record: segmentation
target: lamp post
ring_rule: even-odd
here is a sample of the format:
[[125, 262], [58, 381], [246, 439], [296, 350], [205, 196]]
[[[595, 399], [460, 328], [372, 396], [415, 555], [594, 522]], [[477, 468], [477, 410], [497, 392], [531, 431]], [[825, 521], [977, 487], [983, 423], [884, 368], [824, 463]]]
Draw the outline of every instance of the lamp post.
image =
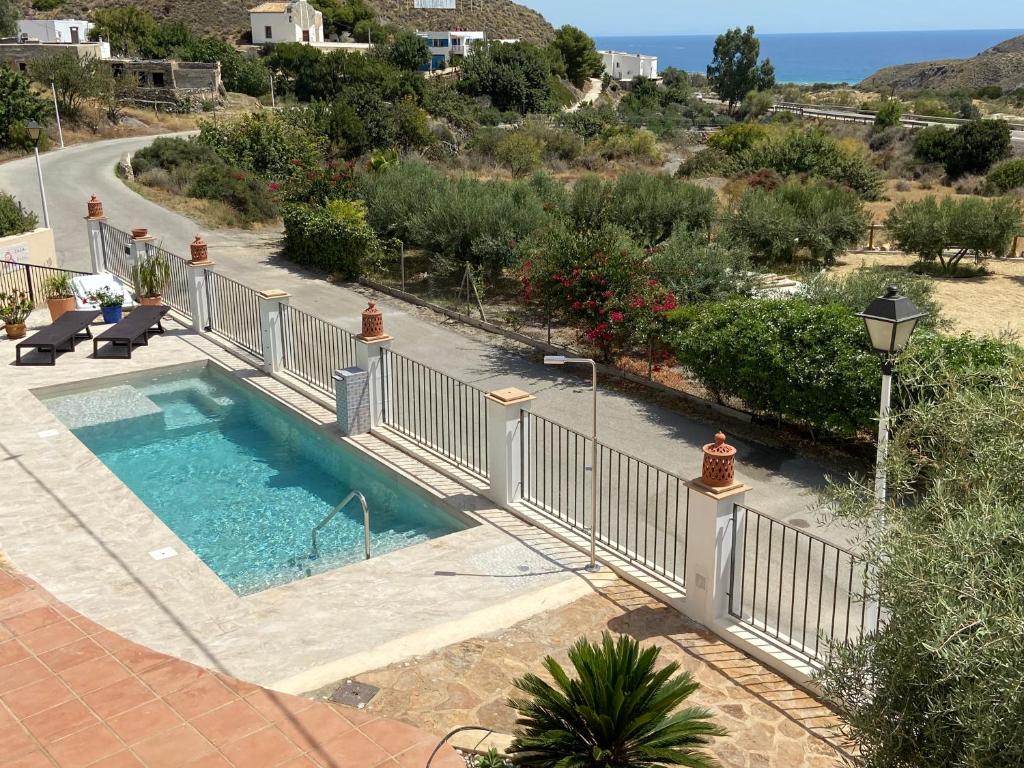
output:
[[49, 228], [49, 223], [48, 212], [39, 153], [39, 142], [41, 134], [41, 127], [35, 120], [30, 119], [27, 124], [27, 130], [30, 138], [33, 142], [37, 169], [38, 181], [42, 204], [43, 222], [45, 227]]
[[880, 355], [882, 362], [882, 386], [880, 404], [875, 483], [875, 497], [880, 510], [886, 502], [886, 462], [889, 437], [889, 419], [893, 365], [896, 358], [905, 348], [919, 321], [926, 316], [910, 299], [900, 296], [896, 287], [890, 286], [884, 295], [873, 300], [864, 312], [858, 314], [864, 321], [873, 349]]
[[599, 485], [597, 473], [597, 364], [593, 359], [585, 358], [570, 358], [559, 355], [548, 355], [544, 357], [545, 365], [587, 364], [591, 366], [592, 374], [592, 391], [593, 397], [591, 443], [591, 516], [590, 549], [590, 561], [585, 569], [589, 572], [596, 572], [600, 570], [600, 566], [596, 560], [596, 548], [598, 517], [598, 506], [597, 502]]

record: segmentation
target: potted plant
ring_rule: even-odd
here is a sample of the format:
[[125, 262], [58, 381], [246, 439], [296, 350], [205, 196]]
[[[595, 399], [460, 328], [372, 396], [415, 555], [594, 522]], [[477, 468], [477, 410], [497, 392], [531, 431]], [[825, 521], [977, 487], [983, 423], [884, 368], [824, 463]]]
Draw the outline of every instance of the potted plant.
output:
[[161, 306], [162, 302], [162, 292], [171, 279], [171, 270], [168, 260], [161, 254], [157, 253], [141, 259], [131, 270], [131, 276], [141, 305]]
[[33, 304], [28, 294], [22, 291], [17, 291], [10, 293], [0, 293], [0, 318], [3, 322], [7, 337], [11, 339], [18, 339], [26, 336], [26, 321], [33, 309]]
[[70, 274], [65, 272], [56, 273], [45, 280], [44, 287], [47, 298], [47, 303], [52, 322], [56, 320], [65, 313], [74, 310], [76, 304]]
[[123, 305], [124, 297], [121, 292], [106, 287], [95, 292], [90, 298], [90, 300], [99, 304], [102, 314], [104, 323], [110, 324], [119, 322], [122, 318], [123, 314]]

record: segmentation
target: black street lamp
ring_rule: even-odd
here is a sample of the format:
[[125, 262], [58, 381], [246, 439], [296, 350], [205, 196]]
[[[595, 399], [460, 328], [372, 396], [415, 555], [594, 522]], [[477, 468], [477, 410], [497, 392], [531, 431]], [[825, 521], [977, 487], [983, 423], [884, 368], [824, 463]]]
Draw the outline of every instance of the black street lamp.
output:
[[39, 144], [42, 128], [34, 119], [30, 119], [26, 125], [28, 134], [33, 143], [37, 169], [38, 180], [41, 198], [44, 227], [49, 228], [50, 226], [40, 158], [39, 151]]
[[896, 287], [890, 286], [884, 296], [874, 299], [864, 312], [858, 314], [864, 321], [873, 349], [880, 355], [882, 362], [882, 388], [880, 404], [878, 442], [876, 463], [875, 496], [880, 508], [884, 506], [886, 498], [886, 476], [885, 467], [889, 437], [889, 418], [891, 399], [891, 382], [895, 358], [904, 350], [919, 322], [927, 313], [923, 312], [909, 299], [900, 295]]

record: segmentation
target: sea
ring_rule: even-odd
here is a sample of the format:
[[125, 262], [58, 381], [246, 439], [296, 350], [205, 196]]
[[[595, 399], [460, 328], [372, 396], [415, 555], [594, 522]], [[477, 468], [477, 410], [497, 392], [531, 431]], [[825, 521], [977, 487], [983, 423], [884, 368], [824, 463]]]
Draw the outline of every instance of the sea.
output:
[[[762, 57], [770, 58], [775, 68], [777, 81], [802, 84], [821, 83], [857, 83], [882, 68], [891, 65], [951, 58], [967, 58], [1010, 38], [1024, 34], [1024, 30], [960, 30], [940, 31], [759, 34]], [[674, 36], [594, 36], [598, 49], [657, 55], [659, 71], [671, 66], [685, 71], [704, 73], [711, 60], [716, 35], [678, 35]]]

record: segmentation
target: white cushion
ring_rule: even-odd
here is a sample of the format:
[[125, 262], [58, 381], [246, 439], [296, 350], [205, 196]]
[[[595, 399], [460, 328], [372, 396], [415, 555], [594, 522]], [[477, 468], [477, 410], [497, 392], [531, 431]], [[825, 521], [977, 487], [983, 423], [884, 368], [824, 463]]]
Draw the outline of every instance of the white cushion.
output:
[[95, 294], [98, 290], [106, 289], [112, 292], [120, 291], [124, 298], [123, 308], [135, 308], [136, 303], [128, 286], [118, 277], [110, 273], [100, 273], [96, 274], [75, 276], [72, 280], [77, 309], [99, 309], [99, 304], [94, 301], [89, 301], [88, 297]]

